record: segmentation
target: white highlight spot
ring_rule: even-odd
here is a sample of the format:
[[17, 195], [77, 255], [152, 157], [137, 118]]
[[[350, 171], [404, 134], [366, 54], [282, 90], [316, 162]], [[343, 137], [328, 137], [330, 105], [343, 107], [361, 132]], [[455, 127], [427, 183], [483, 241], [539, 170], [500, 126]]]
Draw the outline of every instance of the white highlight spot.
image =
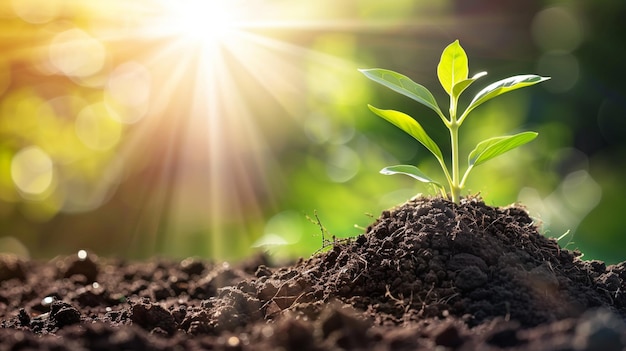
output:
[[82, 249], [78, 251], [77, 255], [78, 259], [82, 261], [86, 259], [88, 255], [87, 251]]
[[174, 27], [180, 33], [185, 36], [205, 43], [212, 44], [222, 39], [232, 28], [234, 21], [234, 14], [233, 5], [226, 1], [187, 0], [182, 2], [178, 1], [174, 2], [172, 17]]
[[188, 0], [160, 0], [163, 6], [162, 11], [162, 23], [158, 26], [166, 32], [174, 35], [180, 38], [201, 46], [204, 50], [208, 49], [210, 51], [216, 48], [230, 36], [235, 30], [242, 15], [242, 11], [244, 6], [241, 1], [233, 0], [226, 1]]

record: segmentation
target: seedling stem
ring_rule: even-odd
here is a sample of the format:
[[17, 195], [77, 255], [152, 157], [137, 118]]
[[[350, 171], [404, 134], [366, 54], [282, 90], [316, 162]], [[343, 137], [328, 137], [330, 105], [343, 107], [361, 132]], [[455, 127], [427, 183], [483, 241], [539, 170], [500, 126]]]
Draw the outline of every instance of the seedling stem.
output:
[[[534, 75], [522, 75], [514, 76], [492, 83], [477, 94], [457, 119], [458, 100], [462, 92], [476, 80], [486, 75], [485, 71], [468, 78], [468, 58], [458, 40], [444, 48], [437, 70], [439, 81], [450, 97], [449, 112], [449, 119], [443, 114], [434, 97], [427, 88], [398, 73], [383, 69], [366, 69], [360, 70], [366, 77], [395, 91], [413, 99], [436, 112], [450, 132], [452, 172], [451, 178], [440, 149], [415, 119], [401, 112], [393, 110], [382, 110], [369, 105], [370, 110], [398, 127], [416, 139], [436, 157], [443, 171], [448, 184], [453, 203], [460, 203], [461, 193], [470, 172], [475, 166], [531, 141], [537, 136], [537, 132], [525, 132], [513, 135], [490, 138], [481, 142], [469, 153], [467, 168], [461, 179], [459, 159], [459, 128], [471, 111], [483, 103], [495, 97], [510, 91], [539, 83], [551, 78]], [[426, 175], [416, 167], [411, 165], [398, 165], [386, 167], [380, 171], [385, 175], [404, 174], [423, 182], [432, 184], [440, 190], [443, 196], [447, 197], [445, 188], [442, 184]]]

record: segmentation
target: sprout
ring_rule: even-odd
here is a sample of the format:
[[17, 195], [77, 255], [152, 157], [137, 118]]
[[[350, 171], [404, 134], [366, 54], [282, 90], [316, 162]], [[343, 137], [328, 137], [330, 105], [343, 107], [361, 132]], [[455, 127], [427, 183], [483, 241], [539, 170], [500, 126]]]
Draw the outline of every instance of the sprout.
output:
[[[384, 110], [368, 105], [371, 111], [393, 124], [416, 139], [436, 157], [445, 175], [453, 203], [459, 203], [460, 195], [469, 174], [474, 167], [506, 152], [536, 139], [538, 132], [523, 132], [518, 134], [491, 138], [481, 142], [469, 153], [467, 169], [461, 178], [459, 163], [459, 129], [471, 111], [488, 100], [508, 92], [542, 82], [551, 78], [531, 74], [514, 76], [492, 83], [478, 93], [460, 115], [457, 110], [458, 101], [462, 92], [478, 79], [486, 75], [486, 72], [480, 72], [468, 79], [468, 57], [457, 40], [445, 48], [437, 68], [437, 75], [442, 86], [450, 98], [449, 118], [444, 115], [431, 92], [426, 88], [403, 75], [393, 71], [377, 68], [360, 70], [366, 77], [414, 100], [432, 109], [441, 119], [449, 131], [451, 143], [451, 175], [440, 149], [417, 121], [408, 115], [394, 110]], [[435, 185], [447, 199], [447, 193], [444, 185], [434, 180], [412, 165], [397, 165], [386, 167], [380, 171], [383, 175], [404, 174], [423, 182]]]

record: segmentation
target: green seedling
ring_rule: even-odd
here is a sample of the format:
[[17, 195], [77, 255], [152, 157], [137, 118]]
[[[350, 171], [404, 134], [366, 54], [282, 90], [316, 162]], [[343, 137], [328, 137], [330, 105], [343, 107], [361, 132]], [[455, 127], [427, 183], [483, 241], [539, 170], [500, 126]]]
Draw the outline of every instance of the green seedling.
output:
[[[393, 110], [384, 110], [368, 105], [369, 109], [379, 116], [393, 124], [416, 139], [434, 155], [442, 168], [449, 186], [452, 202], [459, 203], [460, 195], [469, 174], [473, 168], [497, 156], [531, 141], [539, 134], [535, 132], [523, 132], [518, 134], [491, 138], [478, 143], [476, 147], [469, 153], [467, 169], [461, 178], [459, 162], [459, 128], [473, 110], [488, 100], [508, 92], [542, 82], [551, 78], [531, 74], [514, 76], [497, 81], [478, 92], [463, 112], [459, 114], [457, 110], [460, 95], [474, 82], [488, 73], [480, 72], [469, 78], [468, 59], [464, 50], [457, 40], [445, 48], [437, 68], [437, 73], [440, 83], [450, 98], [449, 117], [446, 117], [438, 105], [433, 95], [427, 88], [396, 72], [384, 69], [359, 69], [366, 77], [414, 100], [434, 110], [449, 130], [451, 143], [451, 176], [439, 146], [431, 139], [420, 124], [407, 114]], [[434, 180], [412, 165], [397, 165], [386, 167], [380, 171], [383, 175], [404, 174], [423, 182], [435, 185], [441, 192], [443, 197], [448, 198], [445, 187], [439, 182]]]

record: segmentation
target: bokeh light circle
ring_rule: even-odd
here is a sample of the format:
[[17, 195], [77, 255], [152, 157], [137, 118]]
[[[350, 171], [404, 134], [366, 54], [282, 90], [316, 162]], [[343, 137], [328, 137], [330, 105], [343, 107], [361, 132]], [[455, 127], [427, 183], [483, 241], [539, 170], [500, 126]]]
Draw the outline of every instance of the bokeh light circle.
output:
[[120, 140], [122, 132], [122, 127], [118, 121], [109, 116], [109, 112], [104, 103], [98, 103], [85, 107], [78, 115], [75, 124], [76, 133], [80, 140], [88, 147], [94, 150], [104, 151], [113, 148]]
[[33, 197], [42, 197], [49, 190], [53, 182], [54, 172], [54, 165], [52, 160], [48, 154], [36, 146], [30, 146], [18, 151], [14, 156], [11, 163], [11, 175], [15, 185], [23, 196], [28, 198]]
[[563, 7], [551, 7], [543, 10], [536, 15], [532, 24], [532, 32], [535, 42], [545, 51], [561, 50], [560, 51], [570, 52], [577, 48], [582, 41], [584, 32], [583, 27], [579, 19], [570, 10]]
[[73, 77], [84, 77], [92, 75], [98, 72], [103, 68], [106, 57], [106, 49], [102, 43], [88, 34], [84, 31], [79, 29], [71, 29], [57, 34], [53, 39], [49, 47], [49, 58], [53, 66], [62, 74]]

